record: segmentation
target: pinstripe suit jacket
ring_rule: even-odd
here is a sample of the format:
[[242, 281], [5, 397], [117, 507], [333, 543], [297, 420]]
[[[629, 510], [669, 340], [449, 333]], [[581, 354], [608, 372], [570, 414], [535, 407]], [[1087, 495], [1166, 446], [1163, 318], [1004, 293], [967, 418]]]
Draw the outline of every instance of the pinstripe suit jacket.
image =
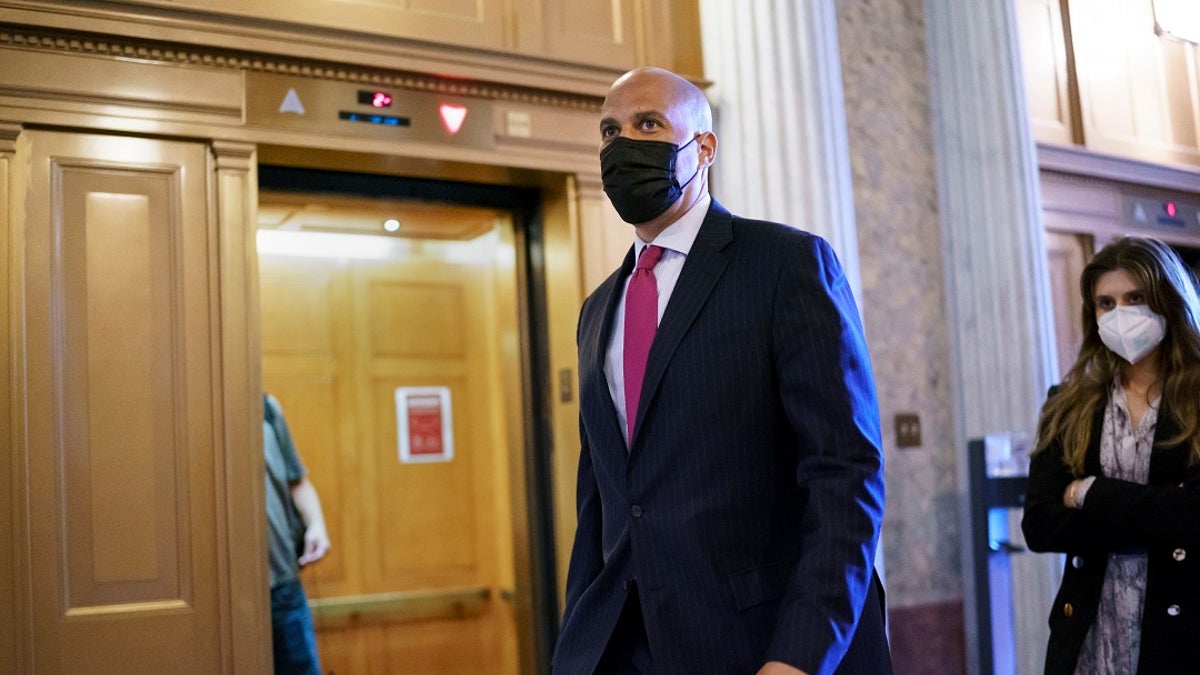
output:
[[733, 217], [714, 200], [686, 260], [651, 347], [632, 443], [628, 453], [604, 374], [605, 354], [622, 283], [633, 267], [632, 256], [583, 303], [578, 330], [581, 413], [581, 449], [577, 494], [578, 526], [568, 574], [566, 607], [554, 661], [555, 674], [592, 674], [618, 618], [630, 579], [636, 580], [649, 643], [658, 674], [752, 674], [768, 660], [782, 660], [815, 675], [836, 672], [877, 675], [891, 671], [883, 623], [882, 591], [872, 569], [883, 509], [882, 456], [876, 397], [865, 341], [851, 291], [832, 250], [823, 239], [786, 226]]

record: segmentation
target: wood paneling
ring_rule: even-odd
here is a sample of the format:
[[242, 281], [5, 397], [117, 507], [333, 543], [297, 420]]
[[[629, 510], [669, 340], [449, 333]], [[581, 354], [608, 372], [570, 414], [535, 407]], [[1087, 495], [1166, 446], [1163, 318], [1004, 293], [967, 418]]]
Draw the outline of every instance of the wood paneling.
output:
[[1151, 0], [1068, 0], [1071, 29], [1079, 86], [1081, 113], [1085, 144], [1090, 150], [1158, 163], [1200, 165], [1200, 77], [1196, 68], [1200, 47], [1155, 35]]
[[436, 41], [446, 44], [483, 48], [504, 48], [508, 41], [505, 8], [510, 0], [345, 0], [337, 3], [320, 0], [258, 0], [250, 4], [237, 0], [141, 0], [126, 4], [184, 7], [226, 15], [260, 18], [319, 27], [362, 31], [379, 35]]
[[56, 383], [64, 404], [62, 424], [63, 497], [67, 511], [63, 539], [69, 570], [67, 614], [90, 613], [102, 605], [160, 601], [186, 606], [193, 594], [191, 570], [179, 563], [193, 556], [187, 532], [190, 527], [184, 487], [189, 483], [186, 439], [181, 436], [174, 390], [183, 380], [181, 334], [161, 328], [182, 325], [184, 308], [178, 271], [182, 270], [180, 219], [171, 209], [180, 181], [175, 169], [116, 171], [102, 165], [66, 166], [55, 161], [53, 179], [62, 192], [52, 198], [62, 206], [51, 234], [59, 243], [52, 275], [62, 285], [51, 301], [62, 301], [61, 311], [72, 319], [54, 327], [63, 340], [63, 379]]
[[459, 358], [466, 357], [466, 327], [468, 319], [463, 287], [458, 283], [423, 283], [419, 281], [381, 281], [368, 286], [370, 348], [373, 357], [417, 357], [421, 356]]
[[546, 2], [546, 31], [548, 51], [551, 57], [583, 63], [594, 63], [627, 70], [637, 65], [638, 59], [636, 39], [639, 29], [634, 0], [614, 0], [601, 2], [592, 0]]
[[[81, 4], [79, 8], [54, 7], [31, 23], [129, 35], [270, 52], [312, 58], [315, 52], [360, 63], [497, 82], [511, 81], [522, 86], [579, 88], [581, 82], [571, 82], [573, 73], [603, 89], [611, 78], [597, 70], [620, 71], [640, 65], [659, 65], [697, 78], [703, 74], [697, 0], [380, 0], [258, 0], [250, 4], [233, 0], [133, 0], [110, 12]], [[35, 16], [37, 2], [31, 5], [15, 22]], [[379, 63], [379, 54], [397, 55], [386, 65]], [[98, 18], [115, 22], [96, 29]], [[274, 47], [262, 47], [262, 41], [278, 42]], [[412, 56], [419, 58], [421, 66], [413, 67]], [[180, 101], [190, 98], [194, 91], [180, 96]], [[211, 29], [211, 37], [199, 37]]]
[[321, 261], [292, 260], [284, 266], [271, 259], [263, 259], [260, 292], [265, 387], [283, 403], [286, 418], [305, 465], [321, 499], [325, 519], [334, 544], [331, 553], [322, 562], [303, 571], [310, 590], [316, 596], [360, 593], [355, 571], [347, 568], [347, 562], [361, 558], [365, 544], [360, 537], [345, 534], [361, 531], [362, 506], [354, 496], [361, 494], [361, 462], [355, 451], [359, 438], [354, 377], [353, 331], [346, 315], [353, 303], [345, 271]]
[[1015, 6], [1018, 23], [1025, 92], [1033, 134], [1037, 141], [1061, 144], [1070, 144], [1076, 141], [1075, 117], [1072, 110], [1066, 45], [1060, 0], [1017, 0]]
[[1058, 371], [1057, 376], [1059, 382], [1075, 362], [1083, 338], [1081, 320], [1083, 302], [1079, 290], [1079, 281], [1084, 267], [1090, 259], [1093, 245], [1091, 236], [1078, 234], [1047, 231], [1045, 235], [1048, 260], [1048, 273], [1056, 339]]
[[[375, 474], [380, 486], [370, 507], [377, 514], [376, 529], [369, 534], [380, 543], [379, 590], [388, 590], [389, 580], [407, 578], [419, 585], [456, 586], [474, 583], [489, 574], [493, 561], [482, 561], [479, 549], [489, 536], [493, 518], [483, 516], [478, 508], [490, 498], [490, 485], [476, 485], [476, 467], [481, 463], [488, 463], [486, 429], [480, 424], [488, 412], [473, 409], [469, 382], [463, 377], [430, 374], [398, 378], [378, 377], [373, 380], [375, 416], [371, 437], [376, 447], [384, 451], [376, 454]], [[401, 464], [393, 451], [397, 446], [397, 431], [393, 392], [399, 386], [427, 386], [432, 378], [438, 386], [449, 386], [453, 411], [455, 455], [453, 461], [422, 464]]]
[[23, 228], [9, 216], [14, 211], [12, 181], [16, 142], [21, 128], [7, 124], [0, 124], [0, 289], [0, 369], [0, 483], [0, 541], [9, 542], [9, 555], [0, 555], [0, 663], [12, 663], [14, 671], [28, 660], [25, 654], [31, 641], [27, 613], [29, 608], [28, 585], [17, 580], [25, 575], [29, 551], [26, 535], [27, 510], [13, 495], [24, 493], [24, 488], [14, 478], [25, 474], [22, 441], [24, 429], [23, 416], [18, 413], [12, 394], [25, 385], [19, 375], [25, 357], [13, 318], [21, 306], [20, 295], [24, 285], [20, 280], [20, 263], [10, 265], [10, 251], [21, 248]]
[[[0, 75], [3, 97], [40, 100], [45, 109], [103, 116], [120, 109], [121, 116], [163, 121], [188, 120], [218, 124], [240, 123], [243, 115], [242, 96], [243, 81], [240, 73], [226, 69], [186, 66], [164, 69], [155, 64], [132, 60], [106, 61], [87, 55], [36, 52], [20, 49], [0, 48], [0, 59], [5, 63]], [[46, 72], [56, 73], [53, 78], [45, 77]]]
[[253, 145], [215, 139], [210, 144], [209, 168], [211, 172], [215, 231], [209, 239], [209, 263], [219, 276], [210, 287], [219, 301], [219, 335], [210, 346], [220, 374], [213, 377], [218, 394], [221, 422], [218, 427], [222, 454], [216, 496], [221, 509], [218, 518], [218, 553], [225, 562], [224, 573], [227, 580], [216, 591], [229, 617], [222, 636], [226, 671], [237, 673], [262, 673], [270, 667], [270, 606], [261, 599], [269, 597], [267, 565], [263, 565], [261, 542], [266, 542], [265, 495], [261, 449], [262, 429], [260, 418], [262, 409], [260, 365], [261, 351], [258, 323], [257, 264], [253, 213], [257, 190], [256, 151]]
[[33, 642], [28, 656], [41, 672], [217, 672], [234, 669], [224, 641], [231, 631], [224, 537], [217, 524], [223, 499], [215, 479], [224, 449], [214, 408], [212, 240], [207, 213], [206, 150], [201, 144], [29, 131], [24, 279], [18, 286], [26, 312], [13, 320], [25, 354], [25, 379], [19, 384], [27, 425], [24, 485], [29, 511], [29, 584], [36, 589], [31, 608]]
[[[505, 399], [520, 371], [505, 347], [516, 343], [516, 306], [511, 223], [497, 219], [496, 231], [468, 241], [407, 240], [389, 260], [299, 258], [265, 254], [261, 261], [265, 384], [281, 401], [303, 459], [322, 499], [334, 547], [328, 558], [301, 573], [307, 590], [319, 607], [362, 606], [363, 612], [317, 611], [323, 668], [340, 673], [516, 673], [517, 631], [513, 607], [501, 597], [513, 589], [514, 528], [509, 483], [512, 457], [520, 458], [521, 407]], [[454, 457], [448, 462], [406, 463], [399, 461], [395, 393], [398, 387], [448, 387], [451, 396]], [[433, 614], [377, 601], [408, 592], [447, 592], [465, 588], [483, 589], [484, 597], [473, 610]]]

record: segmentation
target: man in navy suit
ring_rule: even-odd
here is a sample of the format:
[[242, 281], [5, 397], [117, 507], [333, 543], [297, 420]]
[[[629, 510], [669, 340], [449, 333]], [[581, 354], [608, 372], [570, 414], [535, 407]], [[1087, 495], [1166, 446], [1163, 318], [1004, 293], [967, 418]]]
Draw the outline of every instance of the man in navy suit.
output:
[[823, 239], [797, 229], [733, 216], [709, 197], [707, 178], [717, 148], [708, 101], [692, 83], [662, 69], [638, 69], [618, 78], [605, 98], [600, 125], [602, 176], [609, 199], [637, 236], [624, 264], [583, 303], [578, 328], [581, 411], [581, 446], [577, 494], [578, 526], [568, 574], [566, 607], [553, 665], [555, 674], [890, 674], [881, 587], [873, 567], [883, 510], [882, 456], [876, 396], [863, 332], [849, 285], [832, 250]]

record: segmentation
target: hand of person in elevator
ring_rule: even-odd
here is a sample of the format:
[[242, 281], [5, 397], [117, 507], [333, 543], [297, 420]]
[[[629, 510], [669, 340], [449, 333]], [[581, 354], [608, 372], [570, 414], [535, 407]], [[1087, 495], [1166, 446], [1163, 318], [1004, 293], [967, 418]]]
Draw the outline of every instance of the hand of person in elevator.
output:
[[327, 554], [331, 547], [331, 543], [323, 524], [319, 527], [310, 527], [306, 529], [304, 544], [304, 550], [298, 561], [302, 567], [317, 561], [323, 558]]
[[311, 481], [305, 477], [293, 485], [291, 489], [293, 500], [305, 524], [304, 544], [298, 562], [302, 567], [317, 561], [324, 557], [330, 549], [331, 545], [318, 495]]

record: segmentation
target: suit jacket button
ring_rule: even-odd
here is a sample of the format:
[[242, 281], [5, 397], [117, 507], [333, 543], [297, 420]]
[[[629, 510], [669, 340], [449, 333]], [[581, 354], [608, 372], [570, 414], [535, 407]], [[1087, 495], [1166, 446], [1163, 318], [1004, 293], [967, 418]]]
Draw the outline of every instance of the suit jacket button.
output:
[[1172, 554], [1175, 561], [1181, 562], [1185, 560], [1187, 555], [1186, 550], [1182, 548], [1176, 548]]
[[1082, 567], [1084, 563], [1083, 558], [1077, 555], [1072, 557], [1071, 563], [1074, 568], [1078, 569]]
[[641, 506], [636, 504], [631, 507], [630, 512], [633, 518], [639, 518], [643, 515], [643, 511]]
[[1167, 609], [1167, 614], [1173, 617], [1178, 616], [1181, 612], [1180, 606], [1176, 604], [1171, 604]]
[[1063, 607], [1063, 612], [1065, 616], [1069, 618], [1073, 615], [1073, 607], [1071, 603], [1065, 603]]

